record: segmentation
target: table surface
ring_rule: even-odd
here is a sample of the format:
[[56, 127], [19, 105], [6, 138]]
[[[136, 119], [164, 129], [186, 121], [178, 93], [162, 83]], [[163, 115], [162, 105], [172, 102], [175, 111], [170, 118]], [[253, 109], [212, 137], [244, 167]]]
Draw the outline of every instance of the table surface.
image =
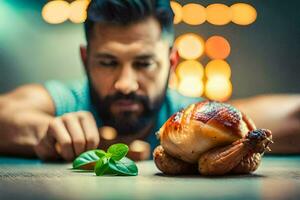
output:
[[300, 156], [265, 156], [260, 167], [254, 174], [237, 176], [213, 177], [189, 176], [171, 177], [162, 175], [156, 168], [153, 161], [145, 161], [137, 163], [139, 170], [139, 175], [135, 177], [109, 176], [98, 177], [92, 173], [82, 173], [71, 171], [71, 164], [51, 163], [43, 163], [38, 160], [31, 160], [0, 157], [0, 199], [84, 199], [192, 199], [296, 199], [300, 199]]

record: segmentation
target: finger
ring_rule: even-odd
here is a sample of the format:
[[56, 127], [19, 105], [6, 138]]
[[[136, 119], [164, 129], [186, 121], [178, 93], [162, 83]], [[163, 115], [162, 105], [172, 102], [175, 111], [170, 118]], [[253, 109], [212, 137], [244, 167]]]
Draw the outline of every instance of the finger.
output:
[[97, 126], [96, 122], [92, 114], [88, 113], [83, 114], [81, 113], [80, 117], [80, 121], [84, 134], [86, 142], [86, 149], [88, 150], [97, 148], [100, 142], [100, 137]]
[[53, 138], [50, 138], [46, 136], [42, 138], [38, 144], [34, 148], [36, 154], [40, 159], [45, 160], [56, 160], [60, 159], [60, 157], [58, 153], [56, 151], [54, 147], [55, 141]]
[[70, 136], [64, 124], [61, 119], [62, 118], [57, 118], [51, 123], [50, 123], [48, 131], [49, 137], [53, 137], [59, 145], [61, 150], [61, 152], [59, 152], [64, 159], [68, 161], [70, 161], [74, 159], [74, 153], [72, 145], [72, 141]]
[[67, 115], [63, 117], [63, 121], [67, 129], [67, 130], [71, 137], [74, 151], [76, 155], [77, 156], [83, 152], [85, 151], [86, 141], [79, 119], [76, 116], [72, 115]]

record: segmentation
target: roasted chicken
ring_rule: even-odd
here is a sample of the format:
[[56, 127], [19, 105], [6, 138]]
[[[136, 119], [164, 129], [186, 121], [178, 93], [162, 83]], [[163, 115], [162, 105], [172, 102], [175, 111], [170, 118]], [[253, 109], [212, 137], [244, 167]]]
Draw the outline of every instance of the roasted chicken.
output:
[[255, 125], [251, 119], [231, 105], [212, 101], [206, 101], [195, 104], [193, 104], [171, 116], [158, 132], [157, 135], [160, 140], [161, 145], [156, 148], [153, 153], [155, 164], [163, 173], [175, 175], [199, 173], [203, 175], [222, 175], [232, 173], [250, 173], [256, 170], [260, 163], [262, 155], [267, 149], [270, 150], [268, 146], [272, 142], [272, 135], [270, 130], [264, 129], [256, 129]]

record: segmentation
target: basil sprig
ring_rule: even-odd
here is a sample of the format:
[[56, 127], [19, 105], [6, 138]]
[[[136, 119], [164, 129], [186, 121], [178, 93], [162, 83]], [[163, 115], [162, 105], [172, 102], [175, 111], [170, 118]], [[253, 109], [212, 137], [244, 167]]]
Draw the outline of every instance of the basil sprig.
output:
[[129, 158], [125, 157], [129, 150], [128, 146], [125, 144], [119, 143], [110, 146], [106, 152], [102, 150], [91, 150], [84, 153], [77, 157], [73, 162], [73, 169], [90, 170], [94, 170], [97, 176], [108, 175], [136, 176], [138, 173], [138, 169], [134, 161], [130, 160]]

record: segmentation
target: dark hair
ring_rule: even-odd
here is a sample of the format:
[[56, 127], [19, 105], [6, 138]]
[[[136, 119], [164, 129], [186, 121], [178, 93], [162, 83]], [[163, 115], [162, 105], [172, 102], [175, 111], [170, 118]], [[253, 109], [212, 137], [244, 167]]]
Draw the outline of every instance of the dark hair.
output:
[[169, 40], [170, 45], [172, 45], [174, 40], [174, 32], [173, 21], [174, 15], [172, 10], [170, 6], [170, 0], [91, 0], [90, 4], [87, 11], [87, 19], [84, 24], [86, 37], [88, 43], [91, 36], [93, 29], [94, 23], [108, 23], [126, 26], [146, 19], [151, 16], [156, 18], [160, 24], [162, 31], [162, 37]]

